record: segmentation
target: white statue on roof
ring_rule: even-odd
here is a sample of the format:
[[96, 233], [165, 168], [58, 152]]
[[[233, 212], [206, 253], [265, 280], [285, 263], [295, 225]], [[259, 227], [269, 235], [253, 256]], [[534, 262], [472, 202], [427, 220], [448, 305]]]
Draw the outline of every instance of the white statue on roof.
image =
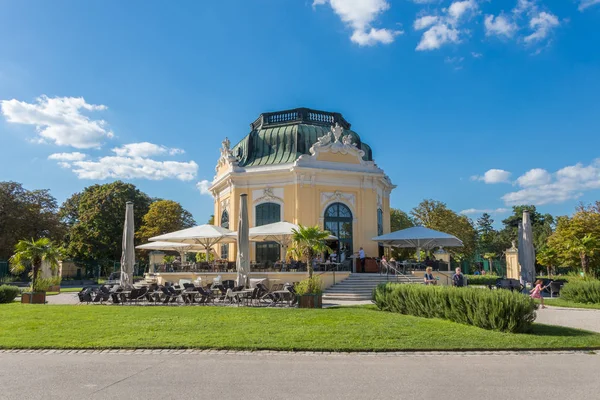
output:
[[332, 131], [334, 138], [335, 136], [335, 142], [339, 142], [341, 137], [343, 133], [343, 127], [340, 126], [339, 123], [336, 122], [335, 126], [332, 126], [331, 129], [331, 133]]

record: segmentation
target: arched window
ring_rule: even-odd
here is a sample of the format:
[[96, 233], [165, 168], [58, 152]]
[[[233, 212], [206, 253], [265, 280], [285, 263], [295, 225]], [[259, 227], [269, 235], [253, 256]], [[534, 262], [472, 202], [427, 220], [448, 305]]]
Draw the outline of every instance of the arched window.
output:
[[[347, 258], [353, 254], [353, 218], [351, 210], [345, 204], [339, 203], [333, 203], [325, 210], [324, 219], [324, 228], [339, 239], [339, 244], [337, 250], [338, 254], [344, 253], [346, 255], [343, 258]], [[341, 257], [337, 259], [342, 259]]]
[[[221, 221], [221, 227], [229, 229], [229, 215], [226, 209], [222, 212]], [[221, 258], [224, 259], [228, 259], [229, 253], [229, 244], [222, 244], [221, 247]]]
[[[377, 232], [378, 236], [384, 235], [383, 234], [383, 229], [384, 231], [383, 224], [383, 212], [381, 208], [378, 208], [377, 213]], [[384, 248], [382, 244], [380, 243], [378, 247], [379, 258], [380, 256], [381, 258], [384, 254]]]
[[[255, 206], [255, 226], [265, 225], [281, 221], [281, 205], [274, 203], [263, 203]], [[256, 261], [260, 263], [265, 262], [269, 262], [274, 263], [280, 259], [280, 245], [276, 242], [258, 242], [256, 245]]]

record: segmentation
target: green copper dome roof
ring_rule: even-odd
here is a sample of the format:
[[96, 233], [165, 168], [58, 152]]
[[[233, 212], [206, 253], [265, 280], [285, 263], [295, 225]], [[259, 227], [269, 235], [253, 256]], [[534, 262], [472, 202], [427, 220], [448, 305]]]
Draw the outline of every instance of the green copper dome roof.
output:
[[359, 135], [350, 129], [350, 124], [338, 113], [325, 112], [303, 108], [262, 114], [251, 125], [251, 132], [240, 141], [232, 150], [233, 155], [238, 158], [240, 166], [245, 167], [290, 163], [296, 161], [302, 154], [309, 154], [310, 147], [317, 142], [318, 138], [328, 133], [332, 125], [337, 123], [344, 128], [344, 135], [351, 135], [353, 143], [366, 153], [363, 158], [366, 161], [372, 161], [372, 150], [367, 144], [362, 142]]

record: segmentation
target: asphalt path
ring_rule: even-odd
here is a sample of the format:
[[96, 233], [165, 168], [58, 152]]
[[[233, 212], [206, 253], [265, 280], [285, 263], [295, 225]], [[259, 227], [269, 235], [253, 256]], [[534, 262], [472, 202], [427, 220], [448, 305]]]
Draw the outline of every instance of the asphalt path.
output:
[[185, 399], [385, 399], [512, 399], [556, 398], [563, 399], [595, 399], [600, 390], [597, 373], [600, 369], [600, 355], [581, 353], [442, 354], [438, 353], [398, 355], [249, 353], [153, 353], [134, 352], [127, 354], [70, 354], [14, 353], [0, 352], [0, 399], [142, 399], [146, 400]]

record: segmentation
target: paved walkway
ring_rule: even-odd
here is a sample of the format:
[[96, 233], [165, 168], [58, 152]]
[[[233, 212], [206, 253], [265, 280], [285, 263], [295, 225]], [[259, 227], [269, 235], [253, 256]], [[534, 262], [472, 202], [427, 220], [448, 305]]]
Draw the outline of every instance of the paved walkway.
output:
[[[93, 354], [82, 353], [0, 352], [0, 399], [123, 399], [142, 398], [146, 400], [179, 398], [240, 399], [441, 399], [450, 400], [467, 399], [511, 400], [531, 399], [534, 392], [547, 393], [551, 386], [552, 398], [573, 399], [593, 398], [600, 390], [597, 372], [600, 368], [600, 356], [581, 353], [477, 354], [439, 354], [369, 355], [353, 354], [332, 355], [308, 353], [295, 354], [262, 352], [252, 353], [150, 351], [147, 355], [142, 351]], [[558, 385], [551, 384], [553, 377], [561, 377]]]
[[553, 307], [549, 307], [545, 309], [538, 308], [536, 322], [539, 323], [551, 325], [556, 325], [592, 331], [600, 333], [600, 310], [571, 308]]

